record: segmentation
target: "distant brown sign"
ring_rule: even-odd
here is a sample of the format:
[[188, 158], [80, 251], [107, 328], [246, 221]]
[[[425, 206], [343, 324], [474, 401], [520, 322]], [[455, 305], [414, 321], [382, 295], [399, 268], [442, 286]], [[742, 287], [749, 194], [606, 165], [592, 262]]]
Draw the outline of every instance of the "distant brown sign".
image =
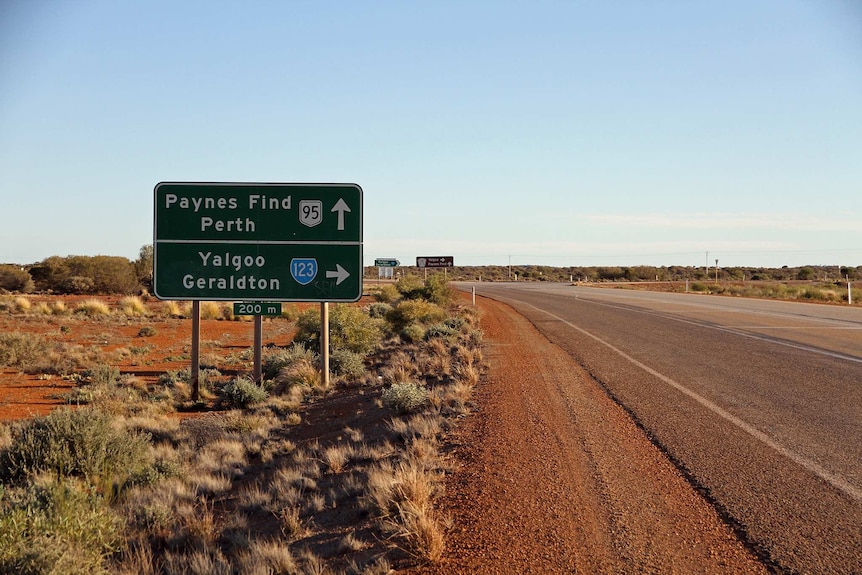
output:
[[454, 259], [453, 256], [438, 256], [434, 257], [416, 257], [417, 267], [422, 268], [430, 268], [453, 267], [454, 263]]

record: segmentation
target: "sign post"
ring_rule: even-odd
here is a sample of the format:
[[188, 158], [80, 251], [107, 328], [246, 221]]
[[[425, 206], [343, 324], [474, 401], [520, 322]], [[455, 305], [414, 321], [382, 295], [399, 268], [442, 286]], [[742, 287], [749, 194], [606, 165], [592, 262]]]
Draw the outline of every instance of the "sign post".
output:
[[416, 257], [417, 267], [422, 268], [445, 268], [454, 266], [454, 256], [436, 256], [432, 257]]
[[378, 280], [382, 278], [392, 278], [394, 274], [393, 273], [394, 268], [400, 265], [399, 259], [391, 258], [375, 258], [375, 264], [378, 268]]
[[362, 296], [363, 192], [357, 184], [162, 182], [154, 187], [154, 295], [161, 299], [259, 302], [357, 302]]
[[447, 268], [454, 266], [454, 256], [430, 256], [432, 257], [425, 256], [425, 257], [416, 257], [416, 264], [418, 268], [425, 269], [425, 277], [427, 280], [427, 268], [444, 268], [444, 278], [447, 274]]

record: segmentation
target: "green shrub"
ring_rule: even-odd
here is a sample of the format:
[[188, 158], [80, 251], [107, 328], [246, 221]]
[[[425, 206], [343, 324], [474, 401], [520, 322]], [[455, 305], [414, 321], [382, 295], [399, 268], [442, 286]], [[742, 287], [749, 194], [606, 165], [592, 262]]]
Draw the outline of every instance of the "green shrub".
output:
[[390, 304], [396, 301], [400, 298], [399, 288], [392, 284], [386, 284], [378, 287], [372, 294], [377, 302]]
[[114, 366], [100, 365], [99, 366], [86, 370], [84, 376], [87, 382], [95, 386], [112, 386], [117, 384], [120, 379], [120, 372], [118, 368]]
[[344, 349], [333, 351], [330, 356], [330, 368], [333, 373], [344, 377], [348, 379], [355, 380], [361, 378], [365, 372], [365, 368], [362, 355]]
[[265, 379], [274, 379], [282, 369], [303, 360], [307, 361], [314, 365], [318, 360], [318, 355], [302, 343], [296, 342], [286, 349], [282, 349], [269, 354], [262, 358], [261, 364], [263, 377]]
[[[383, 336], [381, 321], [372, 318], [359, 307], [348, 305], [338, 305], [331, 307], [329, 315], [329, 326], [330, 346], [331, 350], [346, 349], [362, 355], [366, 355], [375, 349], [379, 344]], [[320, 313], [318, 309], [312, 308], [300, 314], [297, 320], [297, 332], [293, 340], [313, 349], [319, 349], [320, 323]]]
[[405, 382], [403, 383], [396, 383], [383, 391], [382, 396], [382, 400], [384, 405], [400, 413], [405, 413], [417, 410], [427, 404], [429, 392], [425, 387], [413, 382]]
[[157, 330], [151, 326], [145, 326], [140, 329], [138, 333], [138, 337], [149, 337], [157, 335]]
[[260, 403], [266, 400], [268, 395], [266, 391], [249, 378], [245, 377], [237, 377], [224, 386], [222, 393], [222, 401], [229, 406], [240, 408], [246, 408], [252, 405]]
[[111, 415], [94, 409], [86, 408], [73, 409], [63, 408], [44, 416], [18, 424], [13, 429], [13, 444], [0, 454], [0, 472], [14, 481], [47, 471], [63, 476], [81, 476], [93, 482], [115, 479], [123, 480], [149, 463], [149, 435], [118, 429], [113, 425]]
[[385, 318], [386, 316], [393, 307], [387, 303], [377, 302], [370, 305], [368, 313], [370, 317], [375, 318]]
[[172, 386], [178, 383], [189, 383], [191, 379], [191, 373], [189, 368], [185, 368], [180, 370], [170, 370], [160, 375], [158, 381], [160, 385]]
[[448, 338], [457, 335], [458, 330], [444, 323], [436, 324], [429, 327], [426, 331], [424, 337], [426, 340], [434, 338]]
[[422, 281], [418, 277], [409, 275], [400, 278], [396, 284], [396, 288], [403, 297], [407, 299], [420, 299], [425, 297], [425, 287]]
[[410, 323], [402, 329], [399, 333], [403, 340], [409, 343], [416, 343], [425, 339], [426, 334], [426, 330], [420, 323]]
[[123, 523], [111, 510], [106, 500], [92, 488], [69, 480], [0, 492], [0, 572], [22, 574], [54, 574], [83, 575], [107, 573], [104, 560], [122, 548]]
[[13, 333], [0, 333], [0, 366], [5, 366], [22, 368], [47, 355], [50, 349], [50, 345], [42, 337], [32, 334], [11, 332]]
[[452, 290], [444, 276], [434, 275], [425, 282], [425, 289], [424, 298], [439, 305], [446, 305], [452, 301]]
[[416, 277], [412, 276], [407, 276], [399, 280], [397, 284], [397, 288], [404, 298], [410, 300], [426, 300], [441, 305], [446, 305], [452, 300], [452, 291], [443, 275], [434, 275], [423, 282]]
[[399, 332], [406, 326], [411, 323], [416, 323], [429, 324], [443, 321], [447, 316], [446, 310], [434, 303], [421, 300], [407, 300], [399, 303], [387, 314], [387, 319], [392, 325], [395, 331]]

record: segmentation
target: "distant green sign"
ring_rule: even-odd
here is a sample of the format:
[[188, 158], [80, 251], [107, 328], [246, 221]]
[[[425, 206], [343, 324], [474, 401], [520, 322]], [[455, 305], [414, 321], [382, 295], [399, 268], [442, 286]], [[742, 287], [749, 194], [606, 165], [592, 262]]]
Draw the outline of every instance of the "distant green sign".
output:
[[272, 316], [280, 316], [282, 312], [282, 304], [279, 302], [235, 302], [233, 305], [233, 311], [234, 315], [249, 315]]
[[168, 182], [155, 186], [154, 260], [154, 293], [158, 298], [185, 300], [301, 301], [357, 301], [362, 293], [362, 189], [356, 184], [263, 184]]
[[375, 266], [380, 267], [396, 267], [400, 265], [399, 260], [392, 258], [379, 258], [375, 260]]

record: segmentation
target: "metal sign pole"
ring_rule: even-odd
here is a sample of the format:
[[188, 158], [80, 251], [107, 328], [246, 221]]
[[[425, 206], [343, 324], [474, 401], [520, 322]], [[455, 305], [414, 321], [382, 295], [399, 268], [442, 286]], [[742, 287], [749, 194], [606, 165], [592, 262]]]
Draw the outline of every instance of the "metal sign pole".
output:
[[200, 301], [196, 300], [192, 302], [192, 332], [191, 355], [191, 372], [192, 394], [192, 400], [196, 402], [200, 399], [199, 381], [200, 361]]
[[321, 320], [320, 343], [321, 367], [321, 371], [322, 383], [324, 387], [328, 387], [330, 383], [330, 378], [329, 365], [330, 361], [329, 350], [329, 313], [328, 302], [321, 302]]
[[254, 318], [254, 380], [259, 386], [262, 381], [262, 316], [257, 314]]

